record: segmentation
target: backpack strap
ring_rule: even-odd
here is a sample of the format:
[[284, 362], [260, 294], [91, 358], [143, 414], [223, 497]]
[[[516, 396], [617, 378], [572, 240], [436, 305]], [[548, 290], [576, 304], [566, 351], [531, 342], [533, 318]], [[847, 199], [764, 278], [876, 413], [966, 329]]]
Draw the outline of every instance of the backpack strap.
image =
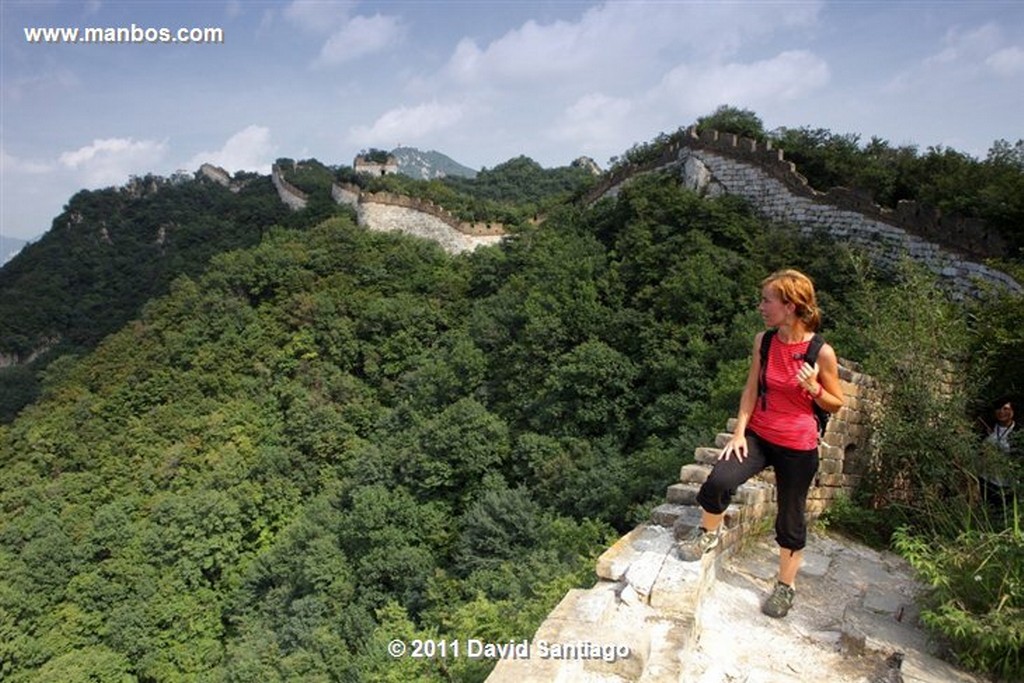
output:
[[824, 343], [824, 339], [820, 334], [815, 333], [810, 342], [807, 350], [804, 355], [805, 361], [812, 366], [816, 363], [820, 351]]
[[[758, 396], [761, 401], [761, 410], [767, 410], [767, 387], [766, 376], [768, 355], [771, 342], [777, 331], [775, 328], [764, 331], [760, 345], [760, 370], [758, 382]], [[804, 360], [812, 366], [817, 362], [817, 358], [824, 343], [824, 338], [816, 332], [812, 338], [804, 355]]]
[[[816, 401], [812, 400], [812, 411], [817, 421], [818, 429], [819, 443], [821, 443], [825, 433], [830, 416], [828, 412], [819, 406]], [[824, 343], [823, 337], [819, 334], [815, 333], [804, 356], [805, 361], [809, 364], [813, 366], [817, 361], [819, 353]]]

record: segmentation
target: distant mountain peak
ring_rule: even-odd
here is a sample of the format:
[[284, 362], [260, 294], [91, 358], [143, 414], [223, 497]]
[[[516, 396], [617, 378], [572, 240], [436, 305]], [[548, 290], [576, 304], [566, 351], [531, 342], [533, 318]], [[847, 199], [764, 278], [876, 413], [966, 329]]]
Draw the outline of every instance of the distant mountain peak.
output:
[[399, 173], [413, 178], [427, 180], [437, 178], [452, 176], [462, 177], [471, 179], [476, 177], [478, 171], [458, 163], [449, 157], [437, 151], [424, 151], [411, 147], [396, 147], [391, 153], [397, 162]]

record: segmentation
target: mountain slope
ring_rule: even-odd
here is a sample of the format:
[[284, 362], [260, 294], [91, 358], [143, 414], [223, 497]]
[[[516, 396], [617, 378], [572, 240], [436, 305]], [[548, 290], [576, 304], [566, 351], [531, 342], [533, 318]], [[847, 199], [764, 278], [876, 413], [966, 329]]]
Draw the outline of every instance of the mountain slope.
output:
[[[613, 203], [557, 214], [506, 245], [454, 259], [427, 241], [359, 229], [346, 213], [309, 229], [269, 229], [257, 246], [216, 255], [204, 274], [176, 278], [170, 291], [80, 359], [64, 358], [48, 367], [42, 398], [0, 431], [0, 662], [11, 681], [68, 680], [84, 669], [98, 679], [290, 680], [296, 677], [342, 680], [482, 680], [492, 660], [391, 659], [385, 647], [394, 639], [526, 638], [569, 588], [591, 581], [594, 555], [654, 497], [696, 445], [712, 405], [719, 364], [746, 354], [750, 332], [749, 297], [765, 269], [760, 221], [725, 201], [700, 199], [666, 176], [638, 180]], [[817, 245], [800, 243], [793, 253], [813, 253]]]
[[399, 147], [391, 151], [397, 162], [399, 173], [413, 178], [426, 180], [445, 177], [459, 177], [471, 179], [476, 177], [477, 171], [458, 163], [449, 157], [439, 152], [431, 150], [426, 152], [410, 147]]

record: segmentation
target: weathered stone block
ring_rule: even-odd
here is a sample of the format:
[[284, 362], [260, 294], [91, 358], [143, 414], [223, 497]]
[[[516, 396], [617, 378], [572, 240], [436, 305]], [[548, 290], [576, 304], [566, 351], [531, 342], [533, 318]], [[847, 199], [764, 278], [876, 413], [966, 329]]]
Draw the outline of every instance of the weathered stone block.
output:
[[697, 505], [696, 500], [697, 494], [700, 488], [700, 484], [688, 483], [677, 483], [668, 487], [666, 498], [669, 504], [684, 505]]
[[661, 538], [667, 536], [671, 539], [671, 531], [663, 527], [645, 524], [635, 528], [617, 541], [598, 558], [596, 565], [596, 573], [600, 578], [610, 581], [619, 581], [624, 577], [630, 565], [641, 557], [644, 553], [662, 546]]
[[710, 466], [698, 464], [685, 464], [680, 471], [680, 483], [689, 483], [702, 484], [707, 478], [711, 470]]
[[685, 506], [681, 513], [677, 517], [672, 526], [673, 536], [677, 541], [687, 537], [695, 528], [699, 527], [702, 516], [702, 511], [700, 507], [696, 506]]
[[718, 448], [704, 447], [699, 447], [695, 449], [694, 456], [696, 462], [704, 464], [712, 465], [717, 462], [721, 453], [722, 449]]

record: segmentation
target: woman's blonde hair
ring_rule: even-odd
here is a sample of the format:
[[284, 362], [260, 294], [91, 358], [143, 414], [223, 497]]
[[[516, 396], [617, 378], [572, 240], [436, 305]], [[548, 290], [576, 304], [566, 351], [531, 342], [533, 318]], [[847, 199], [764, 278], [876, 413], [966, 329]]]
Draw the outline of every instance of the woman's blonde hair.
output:
[[780, 297], [784, 303], [791, 303], [795, 305], [795, 315], [804, 322], [810, 331], [817, 331], [820, 327], [821, 313], [817, 305], [814, 284], [808, 276], [794, 269], [787, 269], [774, 272], [762, 281], [761, 287], [770, 286]]

